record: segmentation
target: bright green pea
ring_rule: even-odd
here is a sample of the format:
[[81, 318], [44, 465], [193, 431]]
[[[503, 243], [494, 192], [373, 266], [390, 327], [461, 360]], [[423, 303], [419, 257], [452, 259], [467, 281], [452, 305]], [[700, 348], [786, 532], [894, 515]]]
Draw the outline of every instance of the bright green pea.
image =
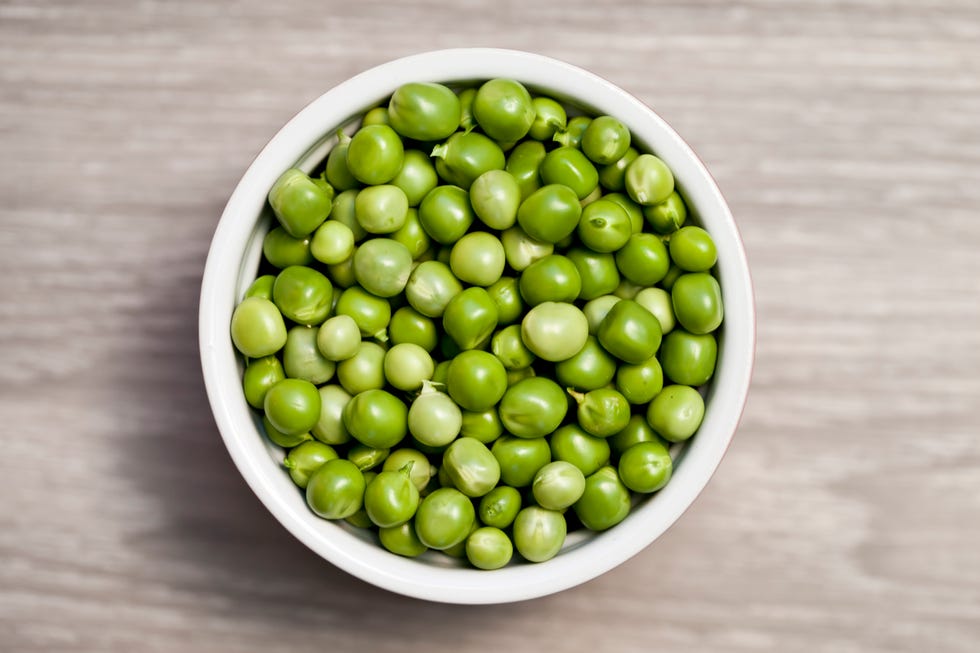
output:
[[406, 469], [413, 485], [421, 492], [429, 483], [435, 471], [425, 454], [415, 449], [403, 448], [394, 451], [386, 458], [382, 467], [383, 471], [394, 471]]
[[472, 107], [473, 117], [486, 134], [495, 140], [503, 142], [512, 142], [521, 140], [527, 134], [535, 120], [536, 112], [532, 99], [526, 88], [519, 82], [507, 79], [493, 79], [480, 86], [474, 99]]
[[500, 467], [495, 457], [483, 443], [473, 438], [461, 437], [450, 444], [443, 456], [443, 465], [454, 487], [469, 497], [482, 497], [495, 487], [500, 478]]
[[[591, 193], [584, 198], [580, 200], [580, 205], [584, 208], [590, 204], [602, 198], [603, 193], [601, 188], [598, 185]], [[570, 241], [571, 237], [567, 237], [561, 244], [562, 247], [566, 247], [570, 245]]]
[[384, 372], [389, 384], [400, 390], [407, 391], [412, 391], [420, 389], [424, 381], [430, 380], [434, 370], [434, 363], [429, 353], [419, 345], [408, 343], [393, 345], [386, 353], [384, 360]]
[[568, 121], [565, 129], [557, 132], [553, 137], [554, 141], [565, 147], [580, 147], [581, 141], [585, 132], [591, 123], [592, 119], [586, 116], [575, 116]]
[[409, 306], [403, 306], [393, 314], [388, 329], [390, 341], [395, 345], [409, 343], [417, 345], [428, 352], [432, 352], [438, 343], [437, 327], [433, 321]]
[[310, 476], [306, 489], [306, 499], [309, 506], [318, 516], [328, 519], [341, 519], [351, 516], [361, 508], [365, 489], [363, 473], [349, 461], [341, 459], [333, 459], [324, 463]]
[[665, 335], [672, 331], [675, 325], [675, 319], [673, 311], [671, 294], [660, 288], [645, 288], [634, 297], [635, 301], [652, 313], [661, 325], [662, 333]]
[[357, 468], [363, 472], [372, 469], [381, 464], [386, 460], [390, 452], [390, 448], [376, 448], [359, 444], [352, 447], [347, 453], [347, 457]]
[[350, 139], [341, 128], [337, 133], [338, 141], [328, 155], [324, 174], [328, 182], [338, 191], [344, 191], [356, 188], [360, 184], [348, 169], [346, 160]]
[[641, 286], [651, 286], [663, 279], [669, 269], [670, 261], [667, 250], [662, 241], [655, 234], [639, 233], [631, 236], [626, 243], [615, 255], [617, 266], [624, 277], [632, 283]]
[[447, 305], [442, 319], [443, 329], [463, 351], [476, 348], [489, 339], [498, 322], [498, 314], [496, 305], [485, 289], [478, 287], [469, 287], [453, 297]]
[[319, 329], [316, 340], [317, 346], [321, 354], [327, 359], [333, 361], [342, 361], [353, 357], [359, 349], [361, 344], [361, 334], [358, 326], [354, 319], [348, 315], [337, 315], [325, 321]]
[[456, 132], [444, 143], [433, 148], [431, 155], [435, 160], [435, 169], [441, 177], [464, 189], [469, 189], [476, 179], [490, 170], [503, 170], [506, 162], [504, 153], [499, 145], [482, 134], [475, 132]]
[[623, 485], [615, 468], [606, 466], [586, 478], [585, 492], [573, 508], [579, 519], [586, 528], [595, 531], [603, 531], [621, 522], [629, 513], [631, 507], [629, 490]]
[[537, 503], [543, 508], [550, 510], [560, 511], [569, 507], [579, 499], [584, 491], [585, 485], [585, 477], [580, 469], [569, 462], [561, 461], [553, 461], [540, 469], [536, 474], [532, 484], [532, 493]]
[[540, 241], [531, 237], [519, 227], [514, 226], [504, 231], [501, 235], [501, 241], [504, 247], [507, 263], [515, 270], [519, 272], [524, 270], [534, 262], [554, 252], [554, 244]]
[[627, 244], [633, 232], [630, 219], [626, 211], [614, 202], [600, 199], [590, 204], [583, 209], [577, 231], [579, 238], [585, 246], [597, 252], [615, 252]]
[[351, 174], [359, 181], [370, 186], [385, 184], [394, 178], [401, 169], [404, 161], [404, 147], [397, 133], [388, 125], [376, 124], [362, 127], [353, 136], [347, 150], [346, 162]]
[[662, 443], [666, 442], [653, 429], [648, 423], [643, 415], [633, 415], [624, 429], [607, 439], [613, 453], [620, 457], [627, 450], [635, 444], [643, 442], [657, 442]]
[[336, 451], [329, 445], [314, 441], [307, 441], [290, 450], [283, 462], [283, 466], [287, 469], [292, 480], [298, 487], [306, 489], [311, 475], [325, 463], [338, 458]]
[[381, 389], [370, 389], [355, 395], [344, 409], [344, 423], [349, 433], [361, 443], [374, 448], [390, 448], [402, 440], [407, 433], [407, 409], [404, 403], [393, 395]]
[[562, 105], [551, 98], [541, 96], [533, 99], [532, 104], [535, 110], [535, 118], [528, 133], [531, 138], [540, 141], [551, 140], [555, 133], [565, 129], [567, 121], [566, 111]]
[[383, 528], [391, 528], [408, 522], [414, 515], [418, 507], [420, 497], [418, 489], [412, 481], [410, 474], [412, 465], [408, 464], [400, 470], [382, 471], [366, 486], [363, 501], [364, 507], [373, 524]]
[[619, 285], [613, 292], [614, 295], [622, 299], [628, 299], [633, 300], [644, 287], [632, 283], [626, 279], [622, 279]]
[[575, 191], [563, 184], [550, 184], [541, 187], [525, 199], [518, 209], [517, 220], [520, 226], [532, 239], [549, 243], [557, 243], [574, 232], [582, 213], [582, 209]]
[[521, 335], [521, 327], [517, 325], [511, 325], [497, 332], [491, 339], [491, 351], [503, 364], [507, 370], [523, 369], [531, 365], [536, 358], [523, 342]]
[[500, 465], [502, 483], [513, 488], [525, 487], [531, 484], [535, 475], [539, 469], [551, 461], [551, 454], [548, 442], [544, 437], [523, 438], [508, 435], [504, 435], [497, 439], [490, 450]]
[[410, 207], [417, 207], [425, 196], [429, 192], [438, 185], [438, 177], [435, 167], [425, 152], [414, 150], [405, 150], [403, 166], [397, 175], [389, 182], [403, 191]]
[[662, 367], [656, 357], [652, 357], [646, 361], [635, 365], [623, 364], [616, 371], [616, 389], [632, 404], [646, 404], [661, 391], [664, 383]]
[[504, 170], [494, 169], [484, 173], [477, 178], [470, 187], [470, 201], [474, 211], [483, 223], [492, 229], [501, 230], [512, 227], [516, 221], [518, 209], [522, 199], [520, 186], [512, 174]]
[[499, 280], [506, 263], [504, 247], [498, 238], [494, 234], [483, 232], [473, 232], [465, 235], [456, 242], [452, 247], [450, 259], [450, 267], [455, 276], [462, 282], [479, 286], [489, 286]]
[[[336, 220], [331, 219], [324, 222], [315, 232], [309, 246], [311, 258], [329, 265], [336, 265], [346, 260], [352, 256], [355, 250], [355, 244], [354, 235], [350, 228]], [[294, 264], [305, 265], [311, 261]]]
[[717, 280], [708, 273], [701, 272], [679, 275], [671, 290], [672, 304], [676, 321], [688, 331], [695, 334], [706, 334], [715, 330], [721, 325], [724, 315], [721, 290]]
[[338, 363], [336, 371], [337, 378], [342, 387], [353, 395], [367, 390], [383, 388], [385, 384], [384, 366], [385, 349], [376, 343], [363, 341], [354, 356]]
[[660, 285], [663, 288], [668, 291], [672, 290], [675, 281], [685, 272], [675, 264], [672, 263], [666, 276], [661, 280]]
[[295, 238], [304, 238], [313, 232], [330, 214], [332, 208], [333, 190], [326, 182], [318, 183], [300, 170], [292, 168], [283, 173], [274, 184], [269, 193], [269, 202], [281, 225], [289, 235]]
[[307, 265], [312, 262], [313, 258], [311, 254], [311, 240], [309, 236], [294, 239], [283, 227], [275, 227], [267, 233], [263, 241], [263, 253], [267, 261], [277, 268], [283, 268], [293, 265]]
[[582, 281], [577, 268], [569, 258], [559, 255], [548, 255], [534, 262], [524, 270], [520, 277], [519, 286], [522, 298], [529, 306], [536, 306], [545, 302], [573, 302], [581, 293]]
[[387, 184], [363, 188], [358, 194], [355, 200], [355, 209], [357, 221], [366, 232], [376, 234], [387, 234], [395, 232], [405, 224], [409, 206], [407, 196], [399, 187]]
[[566, 255], [576, 268], [581, 280], [581, 289], [578, 295], [578, 299], [591, 300], [614, 291], [620, 282], [620, 275], [613, 255], [609, 253], [600, 253], [585, 248], [577, 247], [569, 250]]
[[316, 425], [321, 408], [320, 397], [315, 385], [305, 380], [286, 378], [269, 389], [264, 400], [265, 416], [276, 430], [286, 435], [297, 435], [307, 433]]
[[560, 512], [549, 510], [535, 506], [522, 509], [513, 523], [514, 544], [521, 556], [532, 562], [542, 562], [553, 558], [559, 551], [564, 543], [567, 532], [567, 525], [564, 517]]
[[351, 286], [342, 293], [335, 308], [336, 315], [349, 315], [357, 324], [362, 335], [366, 337], [384, 337], [386, 328], [391, 318], [391, 308], [389, 302], [384, 299], [374, 296], [358, 286]]
[[387, 528], [379, 528], [378, 533], [380, 542], [384, 548], [393, 553], [405, 557], [413, 558], [425, 553], [428, 549], [419, 539], [416, 533], [414, 523], [410, 521], [395, 527]]
[[431, 245], [431, 240], [423, 228], [418, 216], [418, 212], [415, 208], [410, 208], [407, 213], [405, 222], [401, 228], [391, 234], [390, 238], [404, 245], [408, 250], [413, 260], [419, 261], [429, 249]]
[[681, 228], [687, 218], [687, 208], [682, 197], [674, 190], [665, 200], [652, 206], [644, 207], [643, 214], [646, 220], [655, 231], [662, 234], [669, 234]]
[[512, 370], [507, 370], [507, 381], [508, 387], [512, 386], [524, 379], [536, 376], [536, 373], [533, 367], [522, 368], [524, 369]]
[[522, 501], [520, 492], [513, 487], [506, 485], [500, 485], [482, 497], [478, 509], [478, 515], [481, 522], [486, 525], [500, 529], [508, 528], [513, 522], [520, 510]]
[[608, 352], [627, 363], [636, 364], [644, 362], [655, 354], [660, 345], [662, 335], [659, 322], [651, 313], [633, 300], [624, 299], [614, 304], [598, 327], [597, 336], [600, 343]]
[[469, 411], [485, 411], [497, 404], [504, 395], [507, 388], [506, 371], [502, 363], [490, 353], [477, 350], [469, 350], [461, 353], [454, 358], [448, 369], [447, 387], [449, 395], [462, 408]]
[[308, 325], [317, 325], [323, 322], [329, 314], [332, 306], [333, 290], [330, 280], [320, 272], [309, 267], [289, 266], [280, 272], [273, 287], [273, 300], [282, 315], [299, 324]]
[[412, 270], [412, 255], [403, 244], [389, 238], [376, 238], [364, 242], [354, 254], [354, 272], [357, 282], [367, 291], [374, 295], [385, 298], [395, 296], [404, 290]]
[[283, 318], [279, 310], [273, 302], [259, 297], [249, 297], [236, 307], [231, 320], [231, 334], [234, 345], [241, 353], [250, 358], [259, 358], [276, 353], [285, 345], [287, 334]]
[[352, 189], [341, 193], [335, 198], [330, 220], [338, 222], [348, 227], [353, 234], [355, 243], [359, 242], [365, 238], [367, 233], [357, 220], [356, 209], [356, 199], [359, 195], [360, 190]]
[[415, 529], [420, 541], [426, 546], [433, 549], [444, 550], [464, 541], [470, 532], [475, 520], [475, 511], [470, 499], [454, 488], [439, 488], [424, 498], [419, 506], [415, 518]]
[[584, 347], [588, 337], [588, 322], [583, 312], [572, 304], [553, 302], [544, 302], [530, 309], [522, 321], [522, 338], [529, 349], [540, 358], [553, 362], [563, 361], [575, 355]]
[[474, 220], [474, 213], [469, 201], [468, 192], [456, 185], [442, 185], [435, 188], [427, 194], [420, 204], [418, 216], [423, 228], [432, 239], [442, 244], [451, 244], [455, 242], [465, 234]]
[[557, 461], [564, 461], [573, 465], [577, 468], [586, 476], [590, 475], [608, 463], [610, 456], [610, 442], [605, 438], [596, 437], [589, 434], [577, 424], [569, 424], [558, 429], [551, 437], [550, 444], [553, 459]]
[[514, 323], [523, 315], [525, 307], [520, 294], [518, 279], [511, 277], [502, 277], [486, 290], [498, 309], [498, 325], [508, 325]]
[[419, 443], [432, 447], [441, 447], [447, 445], [455, 439], [460, 432], [462, 421], [462, 414], [456, 402], [444, 393], [436, 391], [431, 384], [426, 384], [422, 392], [412, 403], [408, 412], [408, 426], [412, 435]]
[[578, 404], [577, 413], [578, 422], [583, 429], [590, 434], [599, 437], [609, 437], [626, 427], [630, 418], [630, 405], [624, 396], [618, 391], [607, 388], [600, 388], [584, 394], [569, 391]]
[[564, 391], [556, 382], [548, 378], [536, 376], [524, 379], [509, 387], [503, 395], [498, 410], [501, 421], [508, 432], [520, 438], [536, 438], [550, 434], [561, 424], [568, 410], [568, 403]]
[[637, 203], [644, 206], [656, 205], [666, 200], [674, 190], [674, 179], [671, 171], [662, 160], [651, 154], [642, 154], [627, 167], [625, 182], [628, 194]]
[[665, 337], [660, 353], [663, 371], [673, 382], [684, 385], [697, 386], [705, 384], [713, 375], [717, 359], [717, 342], [713, 334], [695, 334], [679, 329], [673, 331]]
[[675, 264], [683, 270], [689, 272], [703, 272], [708, 270], [717, 262], [717, 251], [710, 234], [700, 227], [694, 226], [687, 226], [679, 229], [671, 235], [669, 246], [671, 258]]
[[539, 170], [547, 152], [543, 144], [539, 142], [530, 140], [519, 143], [510, 153], [507, 159], [505, 169], [516, 180], [520, 193], [520, 201], [524, 200], [541, 186]]
[[461, 111], [459, 99], [452, 90], [441, 84], [426, 82], [414, 82], [401, 85], [392, 95], [388, 105], [388, 113], [391, 127], [403, 137], [421, 141], [432, 141], [446, 138], [456, 130], [459, 124]]
[[458, 92], [458, 97], [461, 109], [459, 128], [466, 132], [471, 132], [476, 126], [476, 122], [472, 113], [472, 105], [477, 92], [477, 88], [467, 88]]
[[343, 413], [344, 409], [351, 399], [351, 395], [339, 385], [324, 385], [317, 389], [322, 403], [318, 420], [311, 430], [312, 435], [318, 440], [327, 444], [334, 445], [345, 444], [350, 440], [350, 436], [343, 422]]
[[417, 311], [423, 315], [432, 318], [442, 317], [451, 300], [463, 291], [462, 285], [452, 273], [448, 266], [438, 261], [425, 261], [417, 266], [410, 276], [406, 288], [406, 297], [410, 305]]
[[332, 378], [336, 369], [336, 363], [324, 357], [319, 350], [317, 344], [318, 329], [304, 326], [295, 326], [288, 331], [286, 344], [283, 349], [282, 358], [286, 376], [293, 378], [306, 380], [316, 385], [323, 384]]
[[642, 442], [628, 449], [622, 454], [618, 466], [619, 475], [624, 485], [631, 490], [642, 493], [652, 493], [664, 487], [670, 479], [672, 472], [672, 462], [668, 449], [658, 442]]
[[440, 391], [449, 392], [445, 389], [448, 378], [448, 370], [452, 360], [443, 360], [437, 363], [433, 375], [432, 382]]
[[642, 232], [644, 227], [643, 213], [641, 207], [628, 196], [619, 192], [604, 194], [603, 199], [614, 202], [626, 211], [631, 220], [632, 230], [634, 234]]
[[593, 192], [598, 185], [598, 172], [595, 167], [579, 149], [572, 147], [560, 147], [548, 153], [542, 162], [539, 173], [544, 184], [561, 184], [571, 189], [576, 195], [579, 201]]
[[647, 412], [647, 421], [658, 434], [670, 442], [680, 442], [689, 438], [696, 432], [702, 421], [705, 409], [702, 397], [693, 387], [682, 385], [669, 385], [650, 402]]
[[271, 301], [272, 299], [272, 290], [275, 280], [275, 275], [263, 275], [255, 279], [246, 291], [245, 298], [254, 297], [259, 297]]
[[597, 389], [608, 385], [616, 374], [617, 366], [616, 360], [602, 348], [597, 339], [590, 335], [581, 350], [573, 356], [556, 364], [555, 373], [558, 380], [563, 386], [587, 391]]
[[588, 302], [583, 309], [588, 322], [590, 335], [595, 335], [601, 323], [605, 318], [612, 306], [621, 301], [620, 297], [613, 295], [603, 295]]
[[631, 136], [627, 127], [617, 119], [611, 116], [603, 115], [593, 119], [583, 134], [581, 144], [581, 150], [586, 156], [598, 165], [607, 165], [615, 162], [624, 156], [630, 147], [631, 141]]
[[639, 156], [639, 152], [630, 146], [626, 151], [624, 155], [614, 162], [604, 165], [598, 169], [599, 182], [602, 187], [609, 191], [618, 192], [625, 190], [625, 179], [626, 171], [630, 164]]
[[478, 569], [491, 570], [502, 568], [510, 562], [513, 554], [513, 545], [508, 536], [501, 529], [490, 527], [482, 527], [471, 533], [466, 540], [465, 550], [467, 559]]
[[267, 416], [263, 416], [262, 419], [263, 428], [270, 441], [279, 446], [285, 449], [295, 447], [303, 442], [313, 440], [312, 436], [306, 432], [291, 435], [282, 432], [275, 428], [269, 420]]
[[362, 126], [379, 125], [390, 125], [390, 116], [387, 108], [383, 107], [374, 107], [365, 113], [362, 119]]
[[482, 411], [463, 411], [461, 427], [459, 432], [461, 436], [473, 438], [485, 444], [492, 443], [503, 434], [503, 427], [495, 407]]
[[269, 356], [249, 360], [243, 376], [243, 387], [246, 400], [253, 408], [263, 409], [265, 396], [269, 389], [277, 383], [285, 378], [285, 374], [282, 365], [275, 356]]

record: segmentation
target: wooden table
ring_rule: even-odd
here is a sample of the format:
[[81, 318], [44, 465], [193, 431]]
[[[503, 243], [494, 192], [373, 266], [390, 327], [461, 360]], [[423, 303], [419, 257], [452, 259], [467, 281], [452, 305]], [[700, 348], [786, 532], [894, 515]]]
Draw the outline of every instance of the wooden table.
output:
[[[980, 60], [980, 5], [975, 0], [811, 2], [600, 3], [596, 2], [318, 3], [285, 2], [1, 0], [0, 5], [0, 403], [3, 449], [0, 465], [0, 649], [7, 651], [479, 651], [835, 651], [975, 651], [980, 641]], [[663, 115], [699, 151], [729, 199], [744, 235], [758, 292], [758, 357], [752, 394], [736, 443], [703, 496], [668, 534], [628, 563], [585, 586], [534, 602], [490, 607], [455, 607], [410, 600], [370, 587], [326, 564], [285, 532], [242, 483], [219, 439], [203, 390], [195, 335], [199, 284], [209, 240], [224, 203], [250, 159], [295, 110], [357, 71], [407, 53], [468, 44], [532, 49], [591, 69], [636, 94]]]

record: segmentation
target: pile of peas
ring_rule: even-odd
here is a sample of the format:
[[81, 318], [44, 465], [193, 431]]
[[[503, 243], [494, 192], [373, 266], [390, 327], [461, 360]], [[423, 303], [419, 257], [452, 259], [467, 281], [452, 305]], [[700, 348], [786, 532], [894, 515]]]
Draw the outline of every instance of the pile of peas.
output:
[[293, 168], [281, 174], [268, 195], [278, 223], [263, 240], [264, 268], [232, 315], [231, 337], [248, 362], [243, 379], [245, 399], [260, 412], [268, 439], [289, 451], [282, 463], [316, 515], [376, 530], [382, 547], [409, 558], [431, 549], [466, 558], [478, 569], [500, 569], [517, 553], [532, 563], [550, 559], [560, 550], [569, 528], [608, 529], [626, 518], [635, 494], [656, 493], [672, 476], [669, 445], [692, 437], [705, 415], [699, 390], [713, 375], [723, 311], [719, 284], [711, 273], [717, 250], [707, 231], [686, 223], [687, 209], [663, 160], [634, 148], [628, 128], [612, 116], [567, 116], [566, 107], [547, 96], [533, 96], [515, 80], [497, 79], [457, 91], [435, 83], [407, 83], [396, 90], [387, 105], [369, 110], [351, 138], [342, 133], [315, 177]]

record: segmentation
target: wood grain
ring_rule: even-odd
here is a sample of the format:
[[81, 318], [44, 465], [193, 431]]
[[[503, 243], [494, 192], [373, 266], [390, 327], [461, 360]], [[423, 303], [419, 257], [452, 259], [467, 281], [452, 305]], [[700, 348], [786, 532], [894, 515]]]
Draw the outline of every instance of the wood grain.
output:
[[[50, 1], [0, 0], [0, 382], [3, 454], [0, 464], [0, 650], [9, 651], [277, 651], [318, 650], [536, 651], [559, 646], [566, 651], [974, 651], [980, 641], [980, 373], [980, 4], [967, 0], [616, 3], [483, 1], [382, 3]], [[759, 345], [753, 392], [736, 442], [704, 496], [668, 534], [633, 560], [583, 587], [524, 604], [474, 608], [429, 604], [392, 595], [345, 576], [292, 539], [260, 505], [237, 474], [220, 442], [203, 392], [196, 343], [196, 304], [206, 248], [224, 202], [252, 157], [285, 120], [320, 93], [360, 70], [410, 52], [472, 44], [532, 49], [590, 68], [649, 102], [693, 145], [719, 180], [743, 231], [758, 293]]]

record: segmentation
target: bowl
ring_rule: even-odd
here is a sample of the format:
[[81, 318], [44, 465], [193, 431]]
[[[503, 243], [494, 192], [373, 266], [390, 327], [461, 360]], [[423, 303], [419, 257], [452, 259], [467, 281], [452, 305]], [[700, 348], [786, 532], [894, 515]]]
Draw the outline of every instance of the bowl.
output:
[[[287, 123], [251, 163], [230, 198], [214, 233], [202, 282], [199, 331], [203, 376], [216, 423], [236, 467], [261, 501], [288, 531], [327, 561], [364, 581], [400, 594], [438, 602], [475, 604], [510, 602], [538, 597], [579, 585], [619, 565], [655, 541], [690, 506], [715, 472], [737, 428], [749, 386], [755, 346], [754, 303], [748, 267], [738, 230], [726, 202], [702, 162], [674, 130], [646, 105], [614, 84], [580, 68], [545, 56], [518, 51], [475, 48], [425, 52], [385, 63], [349, 79], [316, 99]], [[677, 187], [688, 203], [690, 216], [711, 233], [718, 249], [717, 275], [722, 287], [726, 316], [720, 333], [716, 374], [708, 389], [705, 418], [695, 438], [674, 449], [674, 477], [664, 489], [638, 503], [624, 521], [604, 533], [571, 533], [559, 555], [544, 563], [514, 563], [496, 571], [477, 571], [440, 554], [430, 553], [414, 560], [400, 557], [381, 549], [370, 532], [317, 518], [308, 508], [303, 495], [280, 466], [283, 453], [262, 436], [257, 418], [245, 401], [241, 388], [242, 361], [233, 347], [229, 333], [231, 314], [258, 270], [263, 237], [273, 221], [265, 199], [279, 173], [294, 165], [308, 172], [327, 155], [339, 126], [352, 125], [363, 111], [378, 104], [403, 83], [417, 80], [450, 83], [472, 82], [500, 77], [520, 80], [533, 92], [543, 92], [593, 113], [614, 115], [631, 129], [634, 142], [661, 157], [674, 172]]]

